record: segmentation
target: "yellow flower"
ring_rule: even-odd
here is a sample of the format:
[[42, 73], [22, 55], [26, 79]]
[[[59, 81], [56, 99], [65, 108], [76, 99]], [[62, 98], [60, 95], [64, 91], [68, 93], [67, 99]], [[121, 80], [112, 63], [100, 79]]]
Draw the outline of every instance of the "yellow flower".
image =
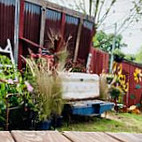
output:
[[121, 73], [122, 75], [122, 64], [119, 65], [118, 63], [114, 62], [113, 65], [112, 73], [114, 74], [115, 73], [120, 75]]
[[129, 88], [129, 83], [127, 82], [126, 84], [125, 91], [128, 92]]
[[123, 84], [123, 88], [124, 92], [128, 92], [129, 88], [129, 83], [127, 82], [124, 86]]
[[121, 74], [119, 76], [118, 74], [118, 79], [121, 85], [127, 84], [126, 83], [126, 76]]
[[134, 75], [134, 79], [138, 84], [139, 80], [141, 83], [142, 79], [142, 76], [141, 69], [136, 68], [133, 74]]
[[118, 80], [120, 88], [125, 92], [128, 92], [129, 86], [129, 84], [126, 80], [126, 76], [122, 74], [121, 74], [119, 75], [118, 76]]
[[122, 64], [120, 64], [117, 69], [118, 75], [122, 74]]
[[121, 81], [125, 81], [126, 80], [126, 76], [122, 74], [118, 75], [119, 80]]
[[116, 72], [117, 67], [117, 63], [115, 62], [113, 63], [112, 74]]

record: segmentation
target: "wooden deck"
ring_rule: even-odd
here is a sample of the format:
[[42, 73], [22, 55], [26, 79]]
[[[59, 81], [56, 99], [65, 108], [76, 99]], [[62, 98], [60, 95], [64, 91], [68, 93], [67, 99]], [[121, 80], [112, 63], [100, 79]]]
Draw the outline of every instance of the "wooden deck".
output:
[[72, 131], [59, 133], [58, 131], [15, 131], [9, 132], [5, 131], [1, 131], [0, 134], [0, 142], [142, 142], [142, 134], [138, 134], [122, 133], [113, 133], [95, 132], [76, 132]]

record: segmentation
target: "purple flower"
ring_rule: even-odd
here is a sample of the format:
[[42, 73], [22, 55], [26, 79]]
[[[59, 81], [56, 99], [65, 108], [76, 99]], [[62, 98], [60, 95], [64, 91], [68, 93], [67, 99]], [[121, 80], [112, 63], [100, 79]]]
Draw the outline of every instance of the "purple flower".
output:
[[27, 89], [29, 92], [33, 92], [33, 87], [26, 81], [25, 80], [25, 84], [27, 88]]
[[10, 84], [14, 84], [14, 81], [12, 79], [8, 79], [7, 82], [8, 83]]

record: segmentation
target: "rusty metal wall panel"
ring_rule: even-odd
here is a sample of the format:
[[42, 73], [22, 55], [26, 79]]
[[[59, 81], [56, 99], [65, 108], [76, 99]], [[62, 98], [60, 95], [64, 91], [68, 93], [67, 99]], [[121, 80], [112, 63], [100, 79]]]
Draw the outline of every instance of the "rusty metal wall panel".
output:
[[[132, 62], [122, 61], [123, 62], [119, 64], [122, 64], [122, 72], [125, 76], [126, 74], [126, 78], [129, 84], [129, 88], [128, 92], [124, 97], [124, 104], [128, 107], [132, 105], [136, 105], [140, 104], [141, 100], [142, 102], [142, 81], [138, 82], [137, 83], [134, 79], [134, 72], [136, 68], [141, 69], [142, 71], [142, 67], [139, 66], [135, 64], [130, 63]], [[138, 84], [141, 88], [137, 89], [136, 85], [137, 86]]]
[[129, 83], [129, 87], [128, 91], [124, 96], [123, 101], [124, 105], [129, 106], [130, 101], [130, 97], [131, 87], [133, 89], [130, 84], [130, 79], [132, 82], [133, 76], [131, 75], [132, 73], [130, 69], [130, 65], [124, 62], [123, 62], [119, 64], [123, 65], [122, 66], [122, 74], [125, 75], [126, 79], [126, 83], [127, 81]]
[[90, 67], [91, 72], [99, 75], [103, 72], [101, 71], [105, 71], [107, 73], [108, 72], [109, 62], [109, 54], [108, 54], [97, 49], [91, 48], [91, 53], [92, 55]]
[[[40, 36], [40, 28], [41, 12], [41, 7], [37, 5], [31, 3], [25, 2], [24, 13], [24, 37], [38, 44], [39, 44]], [[24, 51], [23, 49], [24, 53], [22, 54], [28, 54], [28, 51], [27, 50], [29, 47], [33, 49], [33, 51], [37, 52], [38, 49], [37, 48], [32, 46], [28, 44], [24, 44]]]
[[78, 57], [79, 59], [83, 59], [85, 63], [86, 61], [87, 63], [88, 52], [89, 54], [90, 47], [92, 40], [93, 27], [93, 23], [86, 20], [84, 20], [82, 28], [81, 36], [79, 48]]
[[55, 36], [59, 37], [61, 33], [60, 34], [61, 30], [61, 20], [62, 14], [60, 12], [49, 9], [47, 9], [46, 16], [45, 31], [44, 41], [44, 45], [46, 48], [50, 48], [54, 46], [53, 45], [52, 41], [55, 37]]
[[75, 48], [76, 44], [77, 35], [79, 22], [79, 18], [74, 17], [69, 15], [66, 15], [65, 22], [64, 37], [64, 39], [66, 42], [71, 35], [71, 38], [68, 43], [69, 58], [73, 59], [74, 55]]
[[[136, 104], [137, 103], [136, 96], [139, 95], [137, 91], [135, 89], [135, 84], [136, 86], [134, 79], [133, 72], [134, 74], [135, 67], [130, 65], [129, 66], [129, 101], [128, 105], [130, 106]], [[131, 97], [135, 96], [134, 97], [134, 98]]]
[[5, 47], [7, 44], [7, 40], [9, 37], [10, 41], [11, 39], [12, 47], [14, 47], [14, 25], [15, 9], [15, 0], [0, 0], [0, 45], [1, 47]]
[[24, 37], [31, 40], [32, 41], [36, 43], [39, 43], [40, 28], [41, 12], [41, 7], [27, 2], [25, 2], [25, 8], [24, 23]]
[[[140, 103], [142, 100], [142, 81], [138, 82], [137, 83], [134, 79], [134, 75], [133, 74], [136, 68], [142, 69], [142, 68], [140, 68], [136, 66], [130, 65], [130, 68], [129, 73], [130, 71], [129, 77], [130, 75], [129, 86], [130, 86], [129, 89], [129, 101], [128, 105], [131, 106], [131, 105], [140, 104]], [[141, 88], [137, 89], [137, 85], [141, 86]]]

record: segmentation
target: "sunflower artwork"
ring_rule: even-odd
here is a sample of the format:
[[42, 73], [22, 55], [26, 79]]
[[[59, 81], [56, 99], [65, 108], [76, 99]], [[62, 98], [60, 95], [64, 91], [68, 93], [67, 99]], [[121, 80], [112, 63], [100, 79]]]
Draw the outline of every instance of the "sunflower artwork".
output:
[[142, 81], [142, 70], [138, 68], [136, 68], [133, 74], [134, 76], [134, 80], [138, 83]]
[[120, 92], [118, 96], [116, 97], [119, 103], [123, 103], [123, 97], [126, 93], [127, 95], [127, 93], [129, 89], [129, 84], [125, 74], [123, 74], [122, 66], [123, 65], [115, 62], [114, 61], [112, 73], [114, 76], [114, 78], [112, 84], [111, 83], [112, 88], [114, 88], [118, 90], [120, 91], [118, 92]]
[[127, 93], [129, 88], [129, 84], [127, 80], [126, 75], [123, 74], [122, 69], [122, 64], [117, 64], [119, 63], [114, 62], [113, 67], [112, 73], [113, 73], [115, 77], [114, 80], [114, 84], [117, 84], [114, 86], [116, 86], [122, 90], [125, 94]]

